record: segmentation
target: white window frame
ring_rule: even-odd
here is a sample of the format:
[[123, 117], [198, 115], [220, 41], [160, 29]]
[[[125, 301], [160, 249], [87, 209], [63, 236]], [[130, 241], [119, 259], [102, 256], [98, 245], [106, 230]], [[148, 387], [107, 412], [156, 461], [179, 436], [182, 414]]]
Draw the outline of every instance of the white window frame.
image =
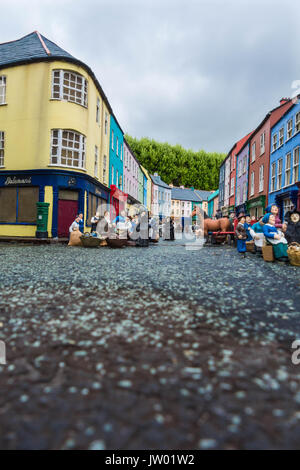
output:
[[288, 198], [283, 200], [283, 208], [284, 212], [283, 216], [285, 216], [286, 212], [290, 211], [294, 206], [294, 205], [290, 198]]
[[112, 150], [114, 151], [114, 132], [112, 129], [111, 137], [112, 135], [111, 140], [112, 140], [111, 145]]
[[290, 184], [291, 174], [291, 163], [292, 155], [290, 151], [289, 153], [287, 153], [285, 160], [285, 186], [289, 186], [291, 183]]
[[247, 156], [245, 155], [243, 159], [243, 174], [245, 174], [247, 170]]
[[274, 133], [272, 137], [272, 152], [274, 152], [277, 148], [277, 133]]
[[96, 122], [100, 124], [100, 114], [101, 106], [101, 102], [99, 97], [97, 97], [96, 110]]
[[256, 143], [255, 141], [252, 145], [251, 156], [251, 163], [253, 163], [255, 161], [256, 157]]
[[119, 156], [119, 145], [118, 136], [116, 139], [116, 155]]
[[109, 113], [105, 112], [105, 135], [107, 135], [108, 131], [108, 114]]
[[261, 165], [259, 168], [259, 192], [262, 192], [264, 188], [264, 165]]
[[265, 132], [263, 132], [260, 136], [260, 155], [263, 155], [265, 151]]
[[95, 144], [95, 153], [94, 170], [94, 176], [98, 179], [99, 162], [99, 153], [98, 148]]
[[111, 183], [113, 186], [114, 182], [114, 167], [112, 164], [111, 177]]
[[0, 168], [2, 168], [6, 165], [4, 165], [5, 161], [4, 159], [5, 155], [5, 133], [4, 131], [0, 131]]
[[[70, 102], [80, 105], [86, 108], [88, 107], [88, 83], [84, 76], [72, 70], [58, 69], [54, 69], [52, 72], [52, 91], [51, 98], [54, 100], [58, 100]], [[67, 86], [65, 83], [66, 79], [69, 82]], [[74, 80], [71, 79], [73, 75]], [[66, 76], [69, 75], [69, 78]]]
[[4, 105], [7, 104], [6, 101], [6, 76], [2, 75], [1, 77], [0, 75], [0, 105]]
[[231, 179], [230, 194], [230, 196], [233, 196], [234, 194], [234, 182], [235, 178], [233, 176]]
[[106, 173], [107, 168], [106, 170], [107, 162], [107, 157], [105, 154], [103, 157], [103, 182], [106, 183], [106, 177], [107, 171]]
[[293, 118], [292, 118], [288, 120], [287, 125], [287, 140], [291, 138], [292, 136], [293, 120]]
[[242, 200], [243, 204], [247, 199], [247, 182], [244, 182], [243, 187], [243, 202]]
[[281, 189], [282, 187], [282, 180], [283, 162], [283, 158], [279, 158], [281, 159], [278, 159], [277, 177], [277, 191]]
[[[51, 129], [51, 139], [50, 162], [50, 166], [59, 166], [85, 170], [85, 159], [86, 137], [78, 132], [70, 129]], [[73, 164], [63, 163], [62, 161], [63, 159], [67, 160], [78, 161], [78, 166]], [[77, 139], [72, 140], [62, 134], [66, 133], [64, 132], [77, 136]], [[63, 141], [67, 141], [74, 142], [74, 146], [63, 145]], [[78, 158], [74, 159], [74, 154], [78, 152]], [[57, 153], [55, 155], [54, 151], [55, 147], [57, 149]], [[61, 154], [65, 151], [67, 156]], [[69, 153], [73, 154], [72, 156], [68, 155]], [[57, 136], [53, 133], [57, 132]], [[56, 162], [53, 160], [57, 160]]]
[[295, 129], [294, 134], [298, 133], [300, 130], [300, 110], [297, 114], [296, 112], [295, 119]]
[[283, 127], [279, 129], [279, 140], [278, 142], [280, 148], [284, 143], [284, 127]]
[[276, 185], [275, 187], [276, 181], [276, 162], [273, 162], [271, 166], [271, 192], [274, 192], [276, 189]]
[[255, 172], [253, 171], [251, 172], [250, 183], [250, 196], [253, 196], [254, 194], [254, 184]]
[[293, 167], [292, 180], [292, 184], [294, 184], [299, 181], [299, 147], [296, 147], [293, 152]]

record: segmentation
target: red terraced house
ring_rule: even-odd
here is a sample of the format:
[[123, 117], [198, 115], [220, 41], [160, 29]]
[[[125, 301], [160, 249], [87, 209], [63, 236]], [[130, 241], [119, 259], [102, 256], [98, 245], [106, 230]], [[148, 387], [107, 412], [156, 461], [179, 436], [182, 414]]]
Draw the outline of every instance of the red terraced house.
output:
[[264, 214], [264, 210], [268, 203], [269, 177], [270, 149], [271, 144], [270, 140], [271, 136], [271, 129], [283, 115], [293, 104], [291, 99], [284, 98], [280, 100], [280, 105], [269, 112], [252, 134], [249, 144], [250, 146], [249, 151], [250, 155], [249, 162], [248, 185], [248, 193], [247, 210], [249, 213], [257, 218]]

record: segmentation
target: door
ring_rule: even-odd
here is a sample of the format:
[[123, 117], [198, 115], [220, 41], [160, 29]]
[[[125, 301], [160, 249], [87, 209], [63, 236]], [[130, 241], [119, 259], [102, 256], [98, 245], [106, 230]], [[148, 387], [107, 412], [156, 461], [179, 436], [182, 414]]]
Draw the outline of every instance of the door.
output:
[[74, 200], [60, 200], [59, 198], [58, 203], [58, 237], [69, 237], [69, 228], [78, 213], [78, 201]]

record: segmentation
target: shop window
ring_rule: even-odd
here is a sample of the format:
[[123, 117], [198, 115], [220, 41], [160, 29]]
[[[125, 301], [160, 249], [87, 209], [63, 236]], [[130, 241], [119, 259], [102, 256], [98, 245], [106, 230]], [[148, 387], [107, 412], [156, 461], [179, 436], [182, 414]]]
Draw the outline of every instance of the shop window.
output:
[[101, 215], [104, 215], [104, 212], [106, 208], [106, 201], [95, 195], [91, 193], [89, 193], [88, 198], [88, 222], [89, 224], [91, 219], [97, 212]]
[[15, 188], [0, 188], [0, 198], [1, 202], [0, 207], [0, 223], [21, 223], [36, 224], [36, 212], [37, 214], [36, 204], [39, 199], [39, 187], [17, 187]]
[[18, 208], [17, 223], [31, 223], [36, 224], [36, 215], [37, 211], [36, 204], [39, 199], [39, 188], [35, 187], [27, 188], [23, 187], [18, 189]]
[[0, 167], [3, 167], [4, 165], [4, 132], [0, 131]]
[[54, 129], [51, 132], [51, 159], [50, 163], [53, 165], [63, 166], [75, 168], [85, 168], [85, 136], [81, 134], [70, 130]]
[[52, 99], [63, 100], [76, 103], [81, 105], [87, 107], [87, 80], [81, 75], [77, 73], [71, 71], [65, 70], [54, 70], [52, 76]]

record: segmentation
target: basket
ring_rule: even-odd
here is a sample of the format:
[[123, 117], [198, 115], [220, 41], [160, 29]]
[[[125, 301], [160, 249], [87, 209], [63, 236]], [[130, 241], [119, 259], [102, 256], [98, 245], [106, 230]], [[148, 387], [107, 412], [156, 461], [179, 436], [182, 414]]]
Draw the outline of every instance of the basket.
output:
[[262, 252], [264, 261], [269, 262], [273, 262], [274, 260], [273, 246], [271, 245], [266, 245], [262, 247]]
[[296, 242], [292, 242], [289, 246], [287, 252], [290, 263], [291, 264], [294, 266], [300, 266], [300, 244], [299, 244]]
[[86, 236], [82, 235], [80, 238], [83, 246], [85, 247], [92, 248], [99, 247], [102, 241], [102, 240], [96, 237], [90, 236]]
[[121, 248], [127, 245], [127, 239], [113, 238], [108, 238], [106, 239], [107, 245], [111, 248]]
[[255, 250], [255, 246], [254, 241], [249, 241], [247, 242], [246, 243], [246, 248], [247, 252], [252, 252], [252, 254]]

